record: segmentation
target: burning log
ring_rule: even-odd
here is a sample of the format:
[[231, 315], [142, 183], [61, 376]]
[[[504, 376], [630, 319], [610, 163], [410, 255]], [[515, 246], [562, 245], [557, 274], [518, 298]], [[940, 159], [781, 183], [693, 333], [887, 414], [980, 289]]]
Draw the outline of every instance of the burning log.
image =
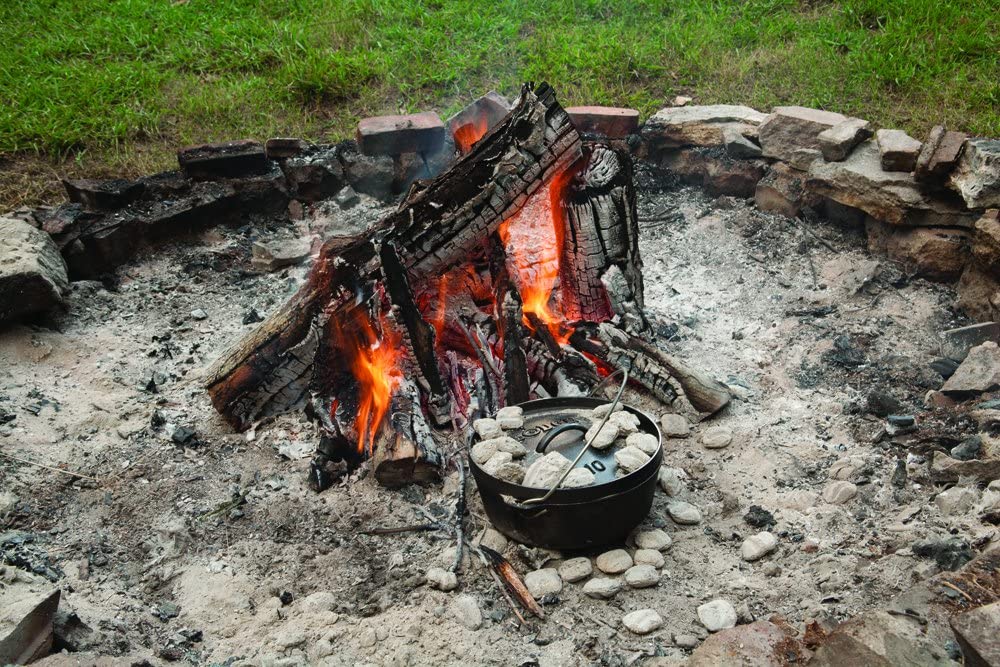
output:
[[375, 442], [372, 457], [375, 478], [385, 487], [394, 488], [411, 483], [428, 483], [440, 481], [443, 459], [432, 436], [420, 405], [420, 395], [415, 384], [404, 379], [393, 394], [390, 409], [386, 423], [387, 427], [380, 430]]
[[505, 405], [514, 405], [527, 401], [530, 396], [530, 391], [526, 357], [524, 350], [524, 335], [522, 302], [516, 287], [510, 279], [504, 247], [498, 236], [494, 235], [490, 239], [490, 268], [494, 289], [494, 299], [497, 329], [501, 343], [503, 363], [503, 372]]

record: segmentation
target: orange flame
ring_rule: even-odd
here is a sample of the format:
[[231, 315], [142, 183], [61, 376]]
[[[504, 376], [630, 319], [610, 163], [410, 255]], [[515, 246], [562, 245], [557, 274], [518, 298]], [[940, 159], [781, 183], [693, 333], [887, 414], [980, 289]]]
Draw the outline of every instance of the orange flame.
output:
[[556, 341], [563, 345], [568, 341], [570, 332], [563, 325], [565, 321], [561, 311], [560, 299], [556, 299], [555, 311], [551, 304], [560, 268], [560, 253], [563, 233], [561, 199], [563, 188], [569, 179], [570, 171], [557, 175], [530, 197], [514, 215], [501, 223], [498, 232], [506, 250], [509, 263], [513, 260], [523, 304], [522, 309], [525, 314], [532, 313], [547, 327]]
[[351, 310], [350, 322], [345, 326], [335, 324], [334, 333], [338, 347], [347, 359], [352, 374], [358, 383], [359, 391], [359, 405], [355, 421], [358, 434], [357, 450], [359, 454], [371, 455], [374, 445], [375, 436], [388, 410], [392, 394], [403, 376], [398, 366], [400, 354], [400, 336], [390, 328], [383, 316], [379, 317], [380, 336], [361, 307]]
[[468, 153], [476, 143], [486, 134], [489, 129], [488, 121], [485, 114], [479, 114], [473, 121], [457, 127], [454, 131], [454, 138], [457, 146], [462, 154]]

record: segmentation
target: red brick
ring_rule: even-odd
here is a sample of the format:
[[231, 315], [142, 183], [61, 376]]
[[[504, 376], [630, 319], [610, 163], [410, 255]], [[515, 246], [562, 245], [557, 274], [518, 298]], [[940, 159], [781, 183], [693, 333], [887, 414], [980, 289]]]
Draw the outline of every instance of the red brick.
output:
[[639, 112], [635, 109], [594, 106], [582, 106], [565, 108], [578, 132], [597, 134], [613, 138], [623, 138], [638, 131]]
[[436, 151], [442, 144], [445, 134], [443, 122], [436, 112], [424, 112], [416, 114], [365, 118], [358, 123], [357, 140], [360, 150], [367, 155], [397, 155], [405, 153], [430, 153]]

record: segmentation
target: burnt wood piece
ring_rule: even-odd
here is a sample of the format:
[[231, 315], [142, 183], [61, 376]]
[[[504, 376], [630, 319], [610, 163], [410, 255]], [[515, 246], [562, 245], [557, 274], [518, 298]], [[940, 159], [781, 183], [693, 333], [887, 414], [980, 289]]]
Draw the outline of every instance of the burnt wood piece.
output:
[[582, 154], [580, 138], [547, 83], [534, 88], [526, 84], [513, 110], [452, 167], [431, 181], [415, 184], [397, 210], [347, 245], [336, 239], [325, 244], [303, 287], [278, 311], [219, 358], [207, 372], [205, 384], [215, 407], [233, 427], [243, 431], [257, 420], [297, 407], [307, 389], [312, 360], [306, 349], [296, 347], [306, 339], [315, 318], [341, 318], [355, 302], [355, 291], [380, 279], [379, 245], [391, 240], [413, 286], [465, 262], [529, 196], [551, 178], [569, 168]]
[[530, 378], [541, 385], [551, 396], [586, 396], [600, 380], [595, 364], [572, 348], [564, 347], [559, 357], [553, 356], [547, 346], [536, 338], [526, 338], [524, 343], [527, 367]]
[[598, 144], [590, 144], [587, 166], [578, 177], [565, 205], [561, 271], [564, 310], [570, 319], [601, 322], [619, 314], [627, 331], [637, 333], [648, 328], [644, 313], [642, 266], [638, 243], [638, 224], [631, 158], [626, 151]]
[[571, 343], [579, 349], [600, 359], [612, 368], [629, 368], [630, 378], [643, 386], [665, 404], [674, 404], [681, 392], [693, 407], [700, 412], [710, 415], [719, 411], [729, 403], [731, 394], [726, 386], [660, 350], [647, 340], [630, 334], [610, 323], [580, 325], [571, 338]]
[[489, 258], [491, 277], [494, 289], [494, 306], [496, 313], [497, 330], [501, 343], [503, 366], [503, 392], [505, 405], [514, 405], [530, 400], [530, 387], [523, 341], [524, 337], [522, 302], [516, 287], [510, 277], [506, 262], [506, 252], [497, 234], [490, 236], [490, 247]]
[[396, 488], [412, 483], [426, 484], [440, 482], [443, 459], [421, 410], [419, 392], [415, 383], [404, 378], [393, 393], [390, 407], [383, 426], [377, 433], [372, 458], [374, 474], [379, 483], [389, 488]]

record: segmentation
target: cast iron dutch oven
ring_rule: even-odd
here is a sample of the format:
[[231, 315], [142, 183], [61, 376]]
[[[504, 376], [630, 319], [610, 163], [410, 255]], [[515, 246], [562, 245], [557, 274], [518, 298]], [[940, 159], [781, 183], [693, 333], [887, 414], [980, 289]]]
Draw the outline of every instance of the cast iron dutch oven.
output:
[[[587, 467], [596, 475], [595, 484], [586, 487], [557, 489], [544, 503], [531, 506], [518, 506], [521, 501], [544, 496], [548, 491], [506, 482], [489, 475], [469, 455], [469, 463], [488, 517], [499, 531], [521, 543], [558, 550], [579, 550], [622, 542], [650, 511], [657, 483], [662, 454], [662, 440], [656, 422], [641, 411], [623, 404], [620, 408], [638, 416], [640, 430], [655, 435], [659, 444], [656, 453], [638, 470], [619, 478], [614, 477], [613, 451], [589, 449], [578, 465]], [[582, 397], [558, 397], [523, 402], [524, 426], [507, 433], [528, 447], [540, 452], [558, 450], [572, 461], [585, 444], [584, 431], [594, 423], [591, 410], [609, 402], [605, 399]], [[504, 496], [515, 499], [514, 503], [506, 502]]]

